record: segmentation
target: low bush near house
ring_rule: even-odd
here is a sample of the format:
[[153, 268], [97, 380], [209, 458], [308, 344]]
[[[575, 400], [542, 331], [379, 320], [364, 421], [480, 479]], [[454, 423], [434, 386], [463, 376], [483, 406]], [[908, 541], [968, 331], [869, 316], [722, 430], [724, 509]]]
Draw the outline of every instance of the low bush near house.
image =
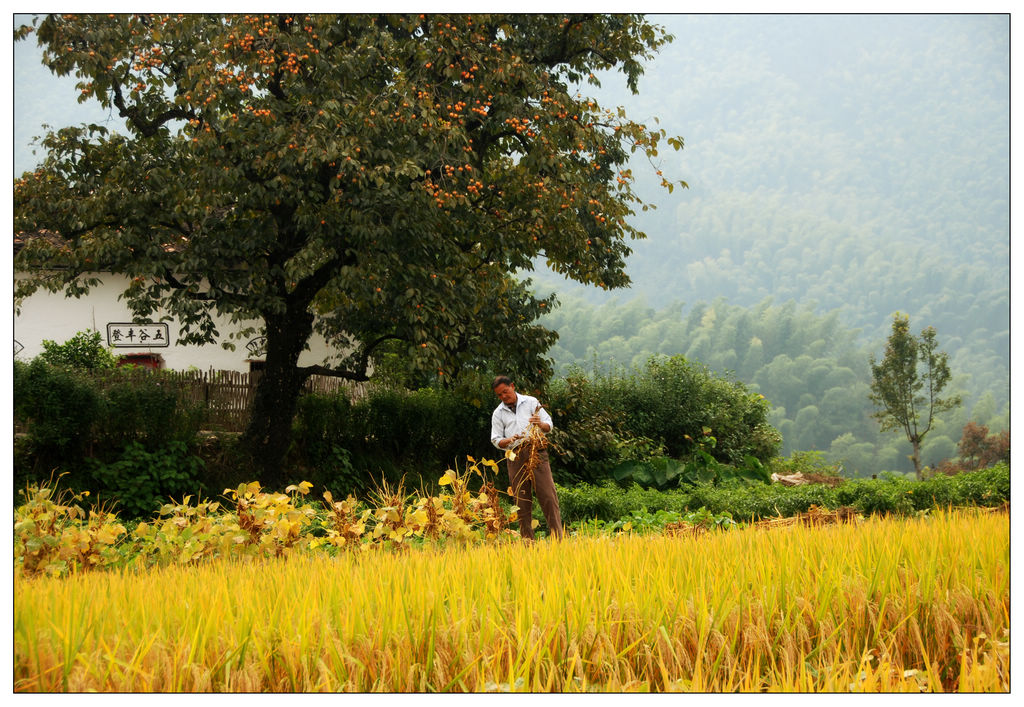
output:
[[155, 512], [171, 497], [179, 498], [190, 493], [202, 493], [205, 486], [202, 481], [203, 460], [192, 453], [182, 441], [171, 441], [161, 448], [149, 452], [140, 442], [130, 442], [115, 461], [104, 463], [94, 458], [88, 460], [89, 473], [99, 498], [115, 505], [125, 517], [136, 518], [149, 516]]
[[85, 375], [72, 369], [52, 366], [37, 358], [30, 363], [15, 362], [13, 384], [14, 408], [15, 418], [22, 421], [26, 426], [37, 468], [45, 474], [64, 460], [83, 456], [91, 442], [93, 433], [103, 408], [101, 396]]
[[43, 352], [37, 358], [47, 364], [81, 370], [90, 370], [113, 369], [117, 364], [117, 358], [109, 348], [103, 345], [101, 334], [94, 330], [78, 332], [62, 344], [48, 339], [42, 341]]

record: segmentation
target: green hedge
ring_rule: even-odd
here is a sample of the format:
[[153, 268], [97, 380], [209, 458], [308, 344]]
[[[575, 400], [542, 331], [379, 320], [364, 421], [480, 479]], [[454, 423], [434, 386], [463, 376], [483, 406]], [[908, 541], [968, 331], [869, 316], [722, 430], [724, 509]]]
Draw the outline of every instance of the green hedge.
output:
[[464, 465], [467, 455], [494, 458], [498, 453], [489, 443], [491, 407], [476, 407], [447, 391], [427, 388], [416, 391], [374, 390], [363, 400], [351, 402], [344, 396], [305, 395], [300, 399], [293, 429], [294, 436], [289, 462], [297, 472], [317, 487], [326, 486], [335, 494], [366, 492], [384, 480], [393, 483], [404, 477], [407, 488], [434, 485], [445, 469]]
[[68, 366], [50, 364], [41, 356], [28, 363], [15, 361], [14, 374], [15, 418], [27, 432], [15, 445], [14, 481], [17, 486], [47, 481], [55, 474], [65, 475], [62, 483], [69, 488], [92, 491], [91, 503], [115, 503], [125, 517], [148, 515], [165, 499], [203, 491], [203, 464], [195, 453], [202, 410], [185, 404], [175, 384], [157, 372], [126, 369], [95, 369], [90, 372]]
[[593, 519], [615, 521], [641, 509], [684, 512], [704, 508], [714, 514], [729, 513], [736, 521], [745, 522], [779, 516], [787, 517], [807, 511], [812, 505], [833, 509], [850, 505], [865, 515], [878, 514], [910, 515], [927, 509], [961, 506], [998, 506], [1010, 500], [1009, 465], [1000, 464], [987, 469], [950, 476], [941, 475], [921, 482], [901, 478], [851, 480], [835, 487], [819, 484], [791, 487], [779, 486], [722, 487], [706, 486], [668, 491], [645, 490], [638, 486], [622, 489], [609, 482], [595, 485], [586, 483], [558, 489], [563, 522], [570, 524]]
[[65, 463], [88, 452], [92, 455], [121, 450], [131, 443], [139, 443], [148, 450], [154, 450], [175, 442], [191, 443], [200, 429], [202, 408], [185, 404], [175, 383], [157, 371], [118, 368], [90, 371], [48, 363], [40, 356], [28, 363], [16, 361], [14, 368], [14, 413], [38, 451]]
[[102, 397], [92, 380], [82, 372], [72, 369], [50, 365], [37, 358], [29, 364], [15, 361], [13, 380], [14, 412], [15, 419], [27, 427], [33, 453], [42, 467], [58, 465], [64, 460], [81, 457], [92, 440], [94, 431], [104, 412]]
[[175, 383], [155, 371], [144, 371], [117, 373], [113, 371], [103, 374], [106, 380], [102, 382], [105, 409], [97, 435], [109, 445], [120, 446], [135, 442], [150, 451], [165, 447], [173, 443], [191, 444], [200, 430], [202, 421], [202, 406], [185, 404]]
[[[106, 498], [120, 498], [122, 512], [147, 514], [152, 499], [203, 491], [218, 493], [224, 488], [253, 480], [249, 466], [240, 463], [235, 441], [227, 434], [213, 444], [198, 438], [202, 409], [185, 404], [175, 385], [159, 372], [121, 369], [87, 371], [49, 363], [39, 357], [30, 362], [15, 362], [14, 379], [15, 418], [27, 433], [16, 444], [15, 481], [17, 485], [48, 480], [53, 472], [66, 473], [63, 483], [72, 488], [87, 489]], [[495, 458], [498, 452], [489, 443], [491, 400], [464, 401], [448, 390], [426, 389], [414, 392], [377, 388], [365, 399], [353, 403], [344, 395], [302, 395], [293, 425], [294, 435], [283, 476], [290, 481], [307, 480], [336, 494], [364, 493], [384, 481], [393, 483], [404, 477], [408, 489], [436, 483], [445, 469], [465, 463], [466, 455]]]
[[[774, 485], [739, 486], [727, 483], [659, 491], [637, 487], [621, 489], [607, 476], [613, 464], [630, 454], [693, 456], [707, 426], [717, 442], [707, 450], [727, 464], [743, 453], [767, 461], [777, 447], [777, 435], [764, 421], [768, 404], [738, 383], [713, 378], [705, 369], [678, 357], [651, 361], [645, 369], [627, 375], [590, 378], [577, 374], [555, 382], [540, 396], [554, 416], [556, 428], [551, 437], [566, 454], [551, 455], [566, 523], [596, 518], [614, 521], [640, 509], [682, 511], [702, 509], [747, 520], [799, 513], [812, 506], [854, 506], [864, 513], [910, 513], [938, 505], [995, 505], [1009, 499], [1009, 466], [918, 482], [901, 479], [849, 481], [836, 488], [819, 485], [785, 488]], [[15, 483], [46, 480], [54, 469], [72, 474], [64, 482], [73, 488], [96, 490], [142, 510], [154, 498], [206, 489], [213, 494], [251, 478], [251, 469], [235, 461], [229, 437], [207, 445], [199, 463], [198, 411], [186, 408], [173, 388], [156, 373], [110, 371], [91, 375], [39, 361], [14, 363], [15, 415], [29, 432], [15, 444]], [[493, 398], [485, 390], [473, 400], [451, 391], [429, 388], [413, 392], [380, 388], [356, 403], [343, 396], [306, 395], [300, 398], [285, 474], [290, 481], [306, 480], [339, 496], [351, 492], [361, 495], [383, 481], [395, 482], [404, 476], [407, 488], [432, 487], [446, 468], [464, 466], [466, 457], [500, 459], [488, 438]]]
[[707, 434], [715, 439], [714, 447], [707, 450], [721, 463], [742, 467], [749, 456], [764, 464], [777, 453], [782, 438], [767, 422], [769, 404], [763, 397], [748, 390], [743, 383], [718, 377], [705, 366], [678, 356], [651, 359], [645, 367], [589, 377], [578, 369], [565, 378], [554, 381], [549, 388], [545, 402], [554, 416], [555, 428], [552, 439], [565, 453], [559, 459], [563, 481], [601, 481], [618, 462], [628, 459], [639, 460], [662, 455], [686, 461], [694, 457]]

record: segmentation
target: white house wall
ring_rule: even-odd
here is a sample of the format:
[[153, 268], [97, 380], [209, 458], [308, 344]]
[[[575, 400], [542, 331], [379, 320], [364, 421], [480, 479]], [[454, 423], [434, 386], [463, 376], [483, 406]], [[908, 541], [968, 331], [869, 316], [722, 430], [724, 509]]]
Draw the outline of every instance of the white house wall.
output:
[[[26, 361], [41, 353], [43, 339], [62, 343], [81, 331], [96, 330], [107, 341], [107, 324], [132, 322], [132, 318], [126, 303], [117, 297], [127, 288], [127, 277], [105, 274], [102, 284], [92, 289], [88, 295], [76, 298], [39, 291], [24, 301], [14, 320], [15, 357]], [[214, 318], [222, 339], [217, 343], [202, 346], [177, 344], [178, 327], [175, 321], [167, 321], [168, 347], [138, 345], [119, 347], [114, 352], [119, 355], [152, 353], [162, 355], [165, 368], [179, 370], [195, 367], [201, 370], [213, 369], [245, 372], [249, 370], [249, 360], [263, 355], [254, 356], [245, 346], [247, 340], [229, 340], [227, 336], [240, 328], [224, 319]], [[304, 351], [300, 358], [300, 365], [311, 365], [324, 362], [329, 350], [322, 338], [314, 336], [310, 343], [310, 351]], [[235, 351], [224, 349], [220, 344], [228, 340], [235, 344]]]

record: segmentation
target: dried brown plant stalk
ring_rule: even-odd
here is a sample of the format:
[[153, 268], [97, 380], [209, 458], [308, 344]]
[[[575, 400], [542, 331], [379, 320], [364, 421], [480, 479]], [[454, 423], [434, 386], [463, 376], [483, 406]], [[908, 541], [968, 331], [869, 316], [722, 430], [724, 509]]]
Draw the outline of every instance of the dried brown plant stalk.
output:
[[844, 506], [834, 511], [811, 504], [807, 512], [788, 517], [771, 518], [761, 520], [756, 523], [757, 528], [775, 528], [799, 525], [814, 526], [853, 522], [857, 521], [856, 513], [853, 508]]
[[[523, 441], [518, 446], [526, 454], [524, 468], [531, 483], [534, 483], [535, 479], [534, 473], [540, 462], [540, 451], [546, 449], [548, 442], [546, 435], [537, 424], [530, 424], [523, 436]], [[544, 405], [539, 405], [534, 411], [535, 415]]]

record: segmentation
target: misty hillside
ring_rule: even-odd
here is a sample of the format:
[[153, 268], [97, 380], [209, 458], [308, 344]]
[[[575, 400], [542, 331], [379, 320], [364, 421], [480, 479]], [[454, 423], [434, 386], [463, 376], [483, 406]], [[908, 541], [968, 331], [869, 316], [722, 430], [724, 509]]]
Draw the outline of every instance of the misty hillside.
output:
[[[683, 301], [680, 322], [695, 305], [719, 300], [742, 307], [793, 301], [822, 315], [836, 312], [843, 326], [859, 331], [858, 345], [880, 356], [895, 311], [908, 313], [913, 331], [933, 326], [970, 403], [989, 393], [1001, 408], [1009, 395], [1009, 24], [1007, 16], [667, 16], [657, 18], [676, 38], [648, 66], [637, 96], [629, 96], [618, 79], [605, 80], [598, 97], [608, 105], [624, 105], [637, 118], [659, 117], [667, 132], [685, 137], [684, 152], [662, 151], [660, 169], [691, 187], [668, 194], [658, 188], [648, 166], [636, 163], [640, 192], [659, 205], [656, 211], [638, 213], [634, 221], [649, 237], [635, 244], [629, 267], [633, 289], [609, 293], [574, 286], [540, 268], [528, 274], [541, 292], [558, 291], [565, 306], [582, 298], [596, 306], [644, 296], [644, 306], [658, 309]], [[562, 319], [555, 364], [564, 367], [574, 331]], [[679, 341], [680, 354], [693, 342]]]

